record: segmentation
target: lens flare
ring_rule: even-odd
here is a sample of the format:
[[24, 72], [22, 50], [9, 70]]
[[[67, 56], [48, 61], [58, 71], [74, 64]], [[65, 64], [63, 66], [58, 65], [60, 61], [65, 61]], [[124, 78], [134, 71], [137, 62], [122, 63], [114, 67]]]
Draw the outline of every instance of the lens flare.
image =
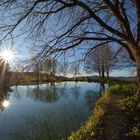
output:
[[10, 103], [9, 102], [8, 100], [4, 100], [2, 104], [3, 107], [6, 108], [8, 107]]
[[8, 63], [12, 62], [15, 58], [16, 57], [14, 49], [6, 48], [5, 48], [1, 50], [0, 53], [0, 59], [5, 62]]

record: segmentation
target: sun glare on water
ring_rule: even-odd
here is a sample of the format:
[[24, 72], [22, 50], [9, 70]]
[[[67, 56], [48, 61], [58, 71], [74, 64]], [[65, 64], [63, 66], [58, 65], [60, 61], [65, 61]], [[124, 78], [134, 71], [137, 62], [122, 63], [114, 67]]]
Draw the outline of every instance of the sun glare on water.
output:
[[2, 104], [3, 107], [7, 108], [9, 105], [9, 101], [8, 100], [4, 100]]

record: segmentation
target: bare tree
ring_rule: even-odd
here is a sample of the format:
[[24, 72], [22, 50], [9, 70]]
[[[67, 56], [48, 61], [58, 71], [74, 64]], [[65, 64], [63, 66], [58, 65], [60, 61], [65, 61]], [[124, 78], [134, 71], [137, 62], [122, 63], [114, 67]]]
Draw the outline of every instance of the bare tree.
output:
[[110, 47], [106, 46], [99, 46], [99, 47], [91, 51], [87, 56], [85, 63], [85, 70], [89, 72], [89, 71], [93, 72], [92, 71], [98, 72], [100, 78], [104, 79], [105, 77], [105, 73], [106, 75], [109, 80], [109, 75], [110, 71], [114, 68], [117, 61], [115, 57], [114, 58], [115, 54], [115, 53]]
[[19, 73], [23, 72], [24, 68], [23, 64], [20, 62], [21, 63], [16, 63], [13, 68], [13, 72], [14, 71], [18, 73], [19, 71]]
[[57, 60], [51, 58], [47, 58], [49, 59], [46, 59], [45, 63], [44, 61], [42, 67], [45, 67], [42, 69], [46, 70], [44, 71], [50, 75], [54, 75], [55, 76], [57, 68]]
[[68, 61], [61, 61], [63, 62], [59, 62], [58, 71], [57, 72], [61, 74], [63, 74], [64, 77], [66, 77], [67, 73], [68, 75], [69, 69], [69, 65]]
[[39, 83], [40, 77], [40, 73], [42, 70], [41, 63], [35, 63], [32, 67], [32, 69], [33, 71], [36, 76], [36, 81], [38, 85]]
[[70, 67], [70, 73], [72, 73], [75, 78], [76, 76], [80, 70], [80, 65], [79, 61], [76, 62], [71, 64]]
[[138, 0], [88, 0], [30, 0], [26, 0], [22, 1], [18, 0], [0, 0], [0, 8], [1, 14], [0, 27], [1, 35], [2, 39], [7, 38], [12, 36], [10, 35], [17, 36], [24, 33], [25, 37], [34, 39], [34, 44], [37, 48], [38, 45], [41, 48], [37, 58], [39, 59], [55, 53], [57, 55], [67, 50], [76, 49], [86, 43], [91, 45], [86, 45], [85, 51], [90, 51], [92, 48], [91, 43], [94, 47], [103, 44], [107, 42], [113, 43], [114, 42], [120, 45], [126, 49], [132, 61], [137, 65], [138, 88], [140, 92], [140, 1]]
[[117, 61], [118, 63], [116, 56], [115, 58], [116, 53], [117, 52], [113, 51], [114, 50], [109, 47], [105, 46], [101, 49], [103, 49], [103, 54], [102, 58], [105, 60], [103, 60], [104, 64], [104, 67], [107, 78], [109, 79], [109, 75], [111, 71], [115, 68], [116, 68]]

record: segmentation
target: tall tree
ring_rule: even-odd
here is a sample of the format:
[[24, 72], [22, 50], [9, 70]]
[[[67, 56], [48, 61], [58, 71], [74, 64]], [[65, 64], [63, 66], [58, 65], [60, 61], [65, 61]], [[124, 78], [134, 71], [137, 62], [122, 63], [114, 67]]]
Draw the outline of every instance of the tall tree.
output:
[[58, 71], [58, 73], [62, 74], [65, 78], [66, 76], [69, 72], [69, 65], [68, 61], [61, 61], [63, 62], [59, 62]]
[[106, 73], [107, 78], [109, 79], [109, 74], [111, 70], [115, 67], [117, 61], [115, 57], [115, 53], [110, 47], [106, 46], [99, 46], [99, 47], [91, 51], [87, 56], [85, 63], [85, 70], [88, 71], [93, 71], [98, 72], [100, 78], [104, 79]]
[[73, 74], [74, 77], [76, 77], [76, 76], [80, 70], [80, 63], [78, 61], [73, 63], [70, 65], [70, 73]]
[[[35, 45], [40, 47], [41, 49], [38, 55], [42, 58], [53, 53], [56, 53], [77, 48], [87, 42], [91, 44], [96, 43], [97, 46], [103, 44], [107, 42], [114, 42], [120, 45], [126, 49], [129, 54], [130, 58], [134, 61], [137, 67], [138, 86], [140, 91], [140, 0], [83, 0], [30, 0], [26, 0], [22, 1], [18, 0], [0, 0], [0, 8], [1, 14], [0, 27], [1, 35], [2, 39], [9, 37], [19, 34], [24, 33], [29, 39], [29, 36], [36, 41]], [[92, 49], [87, 44], [87, 48]], [[49, 31], [51, 27], [51, 32]]]
[[40, 73], [42, 70], [41, 63], [35, 63], [33, 66], [33, 71], [36, 76], [36, 81], [38, 85], [39, 83], [40, 77]]
[[57, 60], [50, 58], [49, 58], [43, 63], [45, 72], [49, 73], [49, 75], [55, 75], [56, 74], [57, 66]]

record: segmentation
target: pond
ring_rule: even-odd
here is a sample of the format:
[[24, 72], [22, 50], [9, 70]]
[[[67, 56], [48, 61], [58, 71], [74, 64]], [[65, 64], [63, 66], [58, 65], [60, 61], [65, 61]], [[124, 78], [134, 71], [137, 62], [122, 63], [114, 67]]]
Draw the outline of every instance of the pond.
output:
[[[15, 86], [11, 87], [11, 91], [7, 92], [6, 91], [0, 94], [1, 101], [0, 104], [0, 140], [60, 140], [65, 139], [73, 132], [79, 129], [85, 122], [91, 114], [93, 110], [94, 106], [96, 102], [100, 96], [100, 84], [95, 83], [79, 82], [78, 83], [72, 82], [64, 82], [60, 83], [52, 83], [36, 85], [22, 86]], [[5, 101], [3, 104], [3, 99]]]

